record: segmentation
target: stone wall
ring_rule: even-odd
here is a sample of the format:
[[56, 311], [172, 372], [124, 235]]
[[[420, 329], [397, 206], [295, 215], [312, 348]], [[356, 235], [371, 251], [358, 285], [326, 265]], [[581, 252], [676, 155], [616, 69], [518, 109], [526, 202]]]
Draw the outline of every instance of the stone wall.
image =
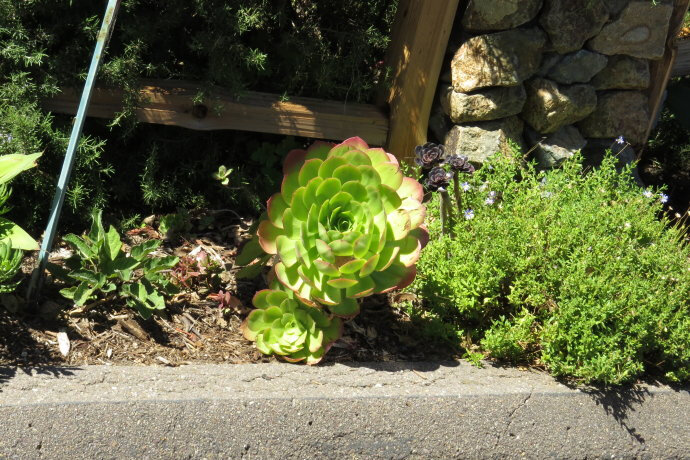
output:
[[650, 83], [649, 62], [662, 57], [673, 7], [672, 0], [658, 1], [656, 5], [650, 0], [469, 0], [458, 14], [455, 35], [459, 38], [449, 51], [452, 55], [449, 70], [441, 77], [439, 106], [431, 124], [439, 140], [444, 142], [449, 151], [469, 156], [472, 161], [480, 162], [497, 151], [506, 149], [510, 140], [521, 145], [525, 151], [534, 147], [534, 155], [543, 167], [553, 167], [577, 150], [601, 154], [620, 135], [633, 146], [642, 144], [649, 119], [648, 99], [645, 91]]

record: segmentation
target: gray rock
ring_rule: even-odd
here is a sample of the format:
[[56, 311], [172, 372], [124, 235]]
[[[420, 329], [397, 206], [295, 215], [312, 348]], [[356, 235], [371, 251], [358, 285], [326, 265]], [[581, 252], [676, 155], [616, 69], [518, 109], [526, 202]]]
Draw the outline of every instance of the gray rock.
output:
[[534, 148], [533, 155], [537, 161], [540, 169], [551, 169], [559, 166], [565, 160], [572, 157], [576, 152], [582, 150], [588, 142], [586, 140], [575, 127], [571, 126], [565, 126], [552, 134], [544, 135], [537, 133], [528, 127], [525, 131], [527, 143], [529, 148]]
[[610, 16], [608, 10], [601, 0], [545, 0], [545, 4], [540, 17], [540, 23], [549, 36], [553, 50], [563, 54], [581, 49], [587, 40], [598, 34]]
[[592, 78], [606, 67], [608, 61], [607, 57], [601, 54], [585, 50], [581, 50], [564, 56], [548, 73], [548, 78], [562, 84], [583, 83], [589, 82]]
[[598, 93], [598, 104], [596, 110], [588, 117], [578, 124], [579, 129], [586, 138], [615, 138], [622, 135], [631, 145], [638, 145], [643, 143], [650, 117], [647, 96], [640, 91], [613, 91]]
[[468, 156], [472, 162], [480, 164], [493, 155], [499, 152], [512, 153], [511, 142], [516, 144], [524, 149], [524, 142], [522, 137], [523, 123], [518, 117], [514, 116], [505, 119], [467, 124], [454, 126], [447, 134], [444, 143], [448, 153]]
[[539, 28], [531, 29], [517, 29], [491, 34], [477, 36], [469, 39], [459, 48], [451, 62], [452, 80], [454, 89], [459, 92], [467, 92], [484, 87], [497, 86], [516, 86], [534, 74], [538, 70], [541, 60], [541, 53], [546, 41], [546, 36]]
[[603, 0], [604, 3], [608, 10], [611, 17], [615, 17], [629, 4], [630, 0]]
[[478, 121], [488, 121], [507, 117], [518, 114], [522, 111], [526, 98], [526, 93], [523, 85], [511, 87], [497, 87], [470, 93], [455, 92], [451, 86], [447, 87], [441, 94], [441, 104], [444, 111], [454, 123], [460, 123]]
[[554, 66], [560, 62], [564, 55], [552, 52], [548, 52], [543, 54], [541, 64], [539, 69], [534, 76], [545, 77], [549, 73]]
[[560, 86], [551, 80], [536, 78], [526, 83], [527, 99], [521, 116], [536, 132], [548, 134], [556, 131], [563, 126], [572, 124], [587, 117], [595, 110], [597, 103], [597, 96], [593, 86], [582, 84], [567, 86]]
[[649, 87], [650, 83], [650, 69], [648, 60], [621, 55], [614, 55], [609, 58], [607, 67], [594, 77], [591, 83], [597, 90], [618, 89], [645, 89]]
[[542, 6], [543, 0], [469, 0], [467, 8], [462, 20], [462, 24], [465, 30], [477, 32], [512, 29], [526, 23], [535, 18]]
[[608, 55], [623, 54], [646, 59], [659, 59], [663, 56], [670, 18], [673, 11], [673, 5], [660, 3], [655, 5], [648, 0], [641, 0], [631, 2], [622, 12], [619, 18], [602, 29], [601, 33], [588, 42], [588, 47], [592, 50]]

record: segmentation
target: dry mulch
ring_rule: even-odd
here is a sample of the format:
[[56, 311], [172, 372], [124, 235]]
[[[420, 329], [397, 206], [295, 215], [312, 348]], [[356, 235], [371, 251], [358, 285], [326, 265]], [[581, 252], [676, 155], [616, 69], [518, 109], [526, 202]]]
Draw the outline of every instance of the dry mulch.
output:
[[[12, 313], [0, 306], [0, 365], [58, 365], [79, 366], [89, 364], [154, 364], [172, 366], [196, 363], [246, 363], [269, 362], [277, 358], [263, 356], [240, 332], [240, 325], [251, 307], [251, 298], [256, 291], [266, 287], [264, 276], [253, 280], [235, 280], [233, 265], [238, 246], [248, 238], [247, 231], [251, 221], [229, 212], [202, 231], [166, 243], [163, 251], [183, 257], [199, 246], [221, 259], [225, 269], [213, 276], [197, 277], [186, 282], [191, 286], [171, 300], [166, 311], [147, 320], [120, 303], [105, 303], [81, 313], [58, 293], [60, 286], [48, 282], [42, 291], [43, 297], [33, 312], [24, 308]], [[346, 323], [343, 337], [335, 343], [325, 358], [324, 362], [418, 360], [447, 360], [456, 358], [454, 350], [439, 344], [431, 344], [417, 333], [411, 320], [402, 310], [392, 306], [397, 294], [372, 296], [363, 300], [361, 315]], [[210, 296], [219, 289], [229, 292], [240, 301], [233, 309], [224, 312]], [[160, 237], [151, 226], [129, 233], [133, 244], [143, 237]], [[64, 332], [69, 340], [69, 351], [65, 356], [60, 352], [59, 338], [64, 341]], [[34, 260], [26, 259], [24, 270], [26, 279], [32, 268]], [[64, 257], [65, 247], [53, 253], [54, 258]], [[197, 225], [205, 219], [197, 215], [192, 221]]]

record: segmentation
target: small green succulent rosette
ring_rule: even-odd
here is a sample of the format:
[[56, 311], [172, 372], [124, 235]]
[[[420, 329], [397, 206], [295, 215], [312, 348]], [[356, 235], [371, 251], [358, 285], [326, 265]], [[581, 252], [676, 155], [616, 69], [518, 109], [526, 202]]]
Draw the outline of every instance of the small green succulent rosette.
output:
[[426, 209], [422, 203], [423, 189], [419, 182], [402, 174], [397, 158], [379, 148], [370, 148], [362, 139], [355, 137], [336, 145], [318, 142], [306, 150], [294, 150], [286, 157], [281, 191], [268, 199], [267, 218], [258, 227], [258, 241], [265, 252], [279, 255], [279, 262], [275, 264], [275, 273], [280, 283], [295, 293], [298, 298], [309, 305], [324, 304], [334, 315], [349, 319], [359, 313], [358, 298], [407, 286], [416, 276], [415, 266], [421, 250], [428, 240], [428, 234], [423, 225]]
[[319, 362], [331, 346], [342, 334], [343, 325], [341, 319], [327, 314], [321, 309], [304, 305], [295, 298], [291, 292], [271, 289], [267, 289], [258, 292], [253, 299], [253, 303], [256, 309], [252, 311], [242, 324], [241, 328], [245, 338], [256, 342], [256, 346], [263, 354], [270, 355], [275, 354], [290, 362], [306, 361], [307, 364], [315, 364]]

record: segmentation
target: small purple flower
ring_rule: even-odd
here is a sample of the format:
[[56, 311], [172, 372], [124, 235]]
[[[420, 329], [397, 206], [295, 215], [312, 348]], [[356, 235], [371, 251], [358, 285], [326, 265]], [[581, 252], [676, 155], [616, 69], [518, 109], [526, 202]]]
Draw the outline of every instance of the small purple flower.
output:
[[453, 176], [453, 174], [440, 167], [434, 167], [429, 173], [427, 179], [426, 184], [429, 189], [433, 192], [438, 190], [445, 191], [447, 188]]
[[623, 136], [621, 135], [614, 141], [617, 143], [621, 145], [625, 143], [626, 142]]
[[475, 170], [474, 166], [470, 163], [467, 157], [463, 156], [455, 155], [451, 155], [445, 159], [445, 163], [449, 165], [452, 170], [456, 172], [473, 173]]
[[442, 163], [444, 158], [445, 148], [443, 145], [429, 142], [415, 147], [415, 163], [424, 169], [430, 169]]
[[660, 193], [660, 201], [662, 204], [666, 204], [668, 202], [669, 198], [668, 194]]
[[462, 184], [461, 182], [461, 187], [464, 192], [468, 192], [471, 188], [471, 185], [467, 182], [463, 182]]
[[485, 204], [489, 206], [493, 205], [495, 202], [494, 198], [490, 197], [489, 197], [485, 199]]
[[467, 220], [472, 220], [475, 216], [475, 214], [473, 210], [472, 209], [468, 209], [464, 211], [464, 218]]
[[652, 198], [653, 196], [653, 192], [651, 190], [647, 189], [643, 192], [643, 196], [646, 198]]

